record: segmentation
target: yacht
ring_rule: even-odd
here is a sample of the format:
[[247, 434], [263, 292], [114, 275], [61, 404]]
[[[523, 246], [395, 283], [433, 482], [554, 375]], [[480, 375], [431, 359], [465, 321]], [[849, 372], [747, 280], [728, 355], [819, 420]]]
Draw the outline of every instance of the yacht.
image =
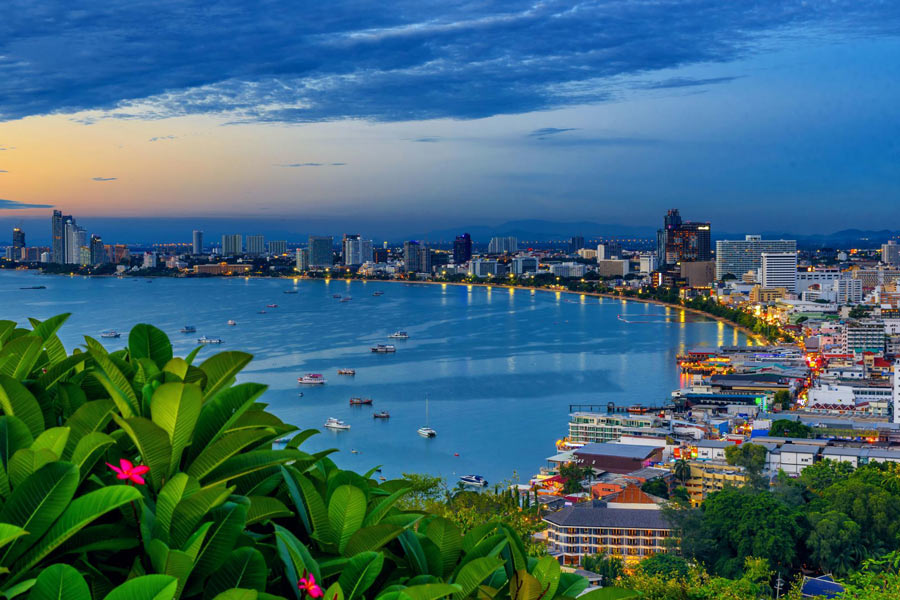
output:
[[408, 339], [409, 337], [408, 333], [404, 331], [397, 331], [389, 335], [389, 338], [398, 339]]
[[196, 333], [196, 327], [191, 325], [186, 325], [179, 331], [182, 333]]
[[377, 345], [371, 348], [371, 351], [375, 353], [392, 353], [397, 351], [394, 345], [377, 344]]
[[118, 338], [122, 335], [120, 333], [114, 330], [109, 330], [101, 332], [100, 337], [103, 338]]
[[488, 483], [486, 479], [482, 476], [478, 475], [464, 475], [459, 477], [459, 480], [464, 484], [482, 487], [486, 486]]
[[46, 286], [42, 285], [38, 285], [36, 286], [32, 286], [20, 287], [19, 289], [25, 290], [30, 289], [36, 289], [34, 290], [41, 289], [46, 289]]
[[349, 400], [350, 405], [371, 405], [374, 401], [370, 398], [365, 398], [353, 397]]
[[322, 385], [326, 383], [326, 379], [321, 374], [315, 373], [311, 373], [298, 378], [298, 383], [303, 384]]
[[389, 413], [386, 411], [380, 411], [373, 414], [373, 418], [378, 419], [389, 419], [390, 417]]
[[227, 325], [232, 326], [236, 326], [236, 324], [237, 324], [235, 320], [231, 320], [231, 319], [227, 321]]
[[337, 419], [333, 417], [329, 417], [325, 422], [324, 427], [335, 430], [350, 430], [350, 425], [341, 420]]
[[338, 369], [337, 373], [340, 375], [348, 375], [352, 376], [356, 374], [355, 369], [352, 369], [344, 368], [342, 369]]
[[203, 336], [199, 338], [198, 337], [197, 342], [201, 344], [220, 344], [224, 341], [220, 338], [214, 338], [206, 336]]
[[426, 422], [425, 426], [421, 427], [417, 430], [418, 435], [427, 438], [432, 438], [436, 437], [437, 433], [435, 430], [428, 425], [428, 419], [429, 414], [428, 407], [428, 396], [426, 393], [425, 402]]

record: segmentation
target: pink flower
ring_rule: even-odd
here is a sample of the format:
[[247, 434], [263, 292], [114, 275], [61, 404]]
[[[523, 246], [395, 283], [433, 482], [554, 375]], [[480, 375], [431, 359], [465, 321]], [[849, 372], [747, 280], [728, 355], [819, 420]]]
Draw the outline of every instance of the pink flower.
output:
[[319, 598], [324, 595], [321, 587], [316, 584], [315, 579], [312, 573], [309, 573], [308, 577], [301, 578], [298, 583], [298, 589], [307, 592], [311, 598]]
[[106, 463], [117, 475], [118, 480], [128, 480], [136, 484], [141, 485], [145, 485], [145, 479], [141, 476], [150, 471], [148, 466], [142, 465], [134, 466], [132, 462], [124, 458], [120, 460], [120, 466], [117, 467], [109, 463]]

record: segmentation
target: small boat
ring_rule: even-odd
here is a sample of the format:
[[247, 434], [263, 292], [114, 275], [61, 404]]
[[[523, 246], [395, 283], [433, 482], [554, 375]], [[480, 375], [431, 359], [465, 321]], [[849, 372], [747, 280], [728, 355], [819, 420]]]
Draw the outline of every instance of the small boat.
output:
[[371, 405], [374, 401], [370, 398], [364, 398], [355, 397], [350, 398], [349, 405]]
[[236, 321], [230, 319], [230, 320], [227, 321], [227, 325], [230, 326], [235, 326], [237, 325]]
[[351, 449], [351, 453], [353, 454], [357, 454], [361, 453], [359, 451], [355, 449]]
[[278, 304], [273, 303], [265, 305], [268, 308], [277, 308], [278, 306]]
[[296, 290], [284, 290], [283, 293], [286, 294], [296, 294], [299, 292]]
[[103, 338], [118, 338], [122, 335], [120, 333], [114, 330], [109, 330], [101, 332], [100, 337]]
[[302, 397], [304, 396], [303, 392], [299, 392], [298, 395], [298, 397]]
[[196, 327], [191, 325], [186, 325], [179, 331], [182, 333], [196, 333]]
[[379, 476], [379, 480], [382, 481], [386, 481], [386, 477], [382, 476]]
[[352, 300], [352, 297], [349, 296], [341, 298], [340, 302], [348, 302]]
[[333, 417], [329, 417], [325, 422], [324, 427], [335, 430], [350, 430], [350, 425], [341, 420], [337, 419]]
[[391, 345], [378, 344], [370, 349], [375, 353], [391, 353], [396, 352], [395, 346]]
[[388, 336], [389, 338], [398, 339], [408, 339], [409, 337], [408, 333], [404, 331], [396, 331]]
[[220, 344], [224, 341], [220, 338], [214, 338], [203, 336], [199, 338], [198, 337], [197, 342], [201, 344]]
[[464, 475], [459, 477], [459, 479], [463, 484], [469, 485], [483, 487], [488, 484], [487, 480], [483, 476], [477, 475]]
[[436, 437], [437, 433], [435, 430], [428, 425], [429, 409], [428, 411], [429, 403], [428, 396], [426, 393], [425, 402], [426, 422], [425, 426], [421, 427], [417, 430], [418, 435], [425, 438], [432, 438]]
[[333, 294], [332, 298], [339, 299], [342, 297], [341, 294]]
[[384, 294], [384, 292], [382, 291], [375, 291], [374, 293], [373, 291], [373, 296], [380, 296]]
[[257, 310], [257, 314], [265, 314], [268, 312], [264, 310], [259, 310], [258, 312]]
[[338, 369], [337, 372], [340, 375], [349, 375], [351, 376], [356, 374], [355, 369], [351, 369], [345, 368], [343, 369]]
[[381, 412], [376, 412], [373, 414], [373, 418], [378, 419], [389, 419], [390, 417], [389, 413], [386, 411], [379, 411]]
[[633, 414], [643, 414], [647, 413], [650, 409], [646, 407], [639, 405], [632, 405], [627, 408], [626, 411]]
[[30, 289], [46, 289], [46, 286], [42, 285], [37, 285], [39, 286], [34, 286], [20, 287], [19, 289], [25, 290]]
[[298, 378], [298, 383], [303, 384], [318, 385], [322, 385], [326, 383], [326, 379], [324, 378], [322, 374], [314, 373], [310, 373]]

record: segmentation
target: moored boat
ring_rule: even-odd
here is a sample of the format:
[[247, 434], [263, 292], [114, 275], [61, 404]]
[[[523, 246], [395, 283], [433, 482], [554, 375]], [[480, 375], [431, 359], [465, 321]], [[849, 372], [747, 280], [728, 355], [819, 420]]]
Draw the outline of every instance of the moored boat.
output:
[[351, 405], [371, 405], [374, 401], [370, 398], [351, 397], [349, 403]]
[[418, 429], [417, 432], [420, 436], [427, 438], [432, 438], [437, 436], [436, 431], [430, 427], [425, 426]]
[[299, 292], [296, 290], [284, 290], [283, 293], [286, 294], [296, 294]]
[[277, 308], [278, 306], [278, 304], [273, 303], [265, 305], [268, 308]]
[[186, 325], [179, 331], [182, 333], [196, 333], [196, 327], [191, 325]]
[[114, 330], [108, 330], [101, 332], [100, 337], [103, 338], [119, 338], [121, 335], [118, 331]]
[[373, 296], [380, 296], [384, 294], [384, 292], [382, 291], [375, 291], [374, 293], [373, 291]]
[[650, 409], [641, 405], [632, 405], [627, 408], [626, 411], [633, 414], [643, 414], [647, 413]]
[[227, 321], [227, 325], [232, 326], [236, 326], [236, 324], [237, 324], [235, 320], [231, 320], [231, 319]]
[[324, 427], [335, 430], [349, 430], [351, 426], [343, 421], [333, 417], [329, 417], [325, 422]]
[[396, 347], [392, 345], [378, 344], [370, 349], [375, 353], [391, 353], [396, 352]]
[[398, 339], [408, 339], [409, 337], [408, 333], [404, 331], [397, 331], [389, 335], [389, 338]]
[[348, 302], [352, 300], [352, 297], [348, 296], [341, 298], [340, 302]]
[[196, 340], [201, 344], [220, 344], [224, 341], [220, 338], [214, 338], [206, 336], [202, 336]]
[[321, 385], [326, 383], [326, 380], [322, 374], [314, 373], [310, 373], [298, 378], [298, 383], [302, 384]]
[[32, 286], [20, 287], [19, 289], [25, 290], [30, 289], [46, 289], [46, 286], [42, 285], [38, 285], [36, 286]]
[[340, 375], [349, 375], [351, 376], [356, 374], [355, 369], [344, 368], [342, 369], [338, 369], [337, 372]]
[[483, 487], [488, 484], [487, 480], [483, 476], [477, 475], [464, 475], [459, 477], [459, 479], [463, 484], [469, 485]]
[[386, 419], [390, 418], [390, 414], [386, 411], [380, 411], [373, 414], [373, 418], [378, 419]]
[[332, 298], [339, 299], [341, 298], [341, 294], [333, 294]]

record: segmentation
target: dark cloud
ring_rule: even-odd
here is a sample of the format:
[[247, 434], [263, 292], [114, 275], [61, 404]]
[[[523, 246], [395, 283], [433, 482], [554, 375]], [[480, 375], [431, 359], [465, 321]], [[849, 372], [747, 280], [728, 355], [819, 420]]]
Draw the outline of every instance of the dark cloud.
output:
[[278, 164], [274, 166], [289, 168], [308, 167], [319, 167], [324, 166], [323, 163], [309, 162], [304, 163], [300, 163]]
[[114, 181], [118, 179], [117, 177], [93, 177], [92, 180], [94, 181], [103, 182]]
[[165, 140], [170, 140], [175, 139], [178, 137], [174, 135], [167, 135], [165, 136], [161, 136], [153, 137], [148, 140], [149, 142], [153, 142]]
[[534, 137], [543, 138], [548, 136], [577, 130], [574, 128], [557, 128], [549, 127], [547, 128], [542, 128], [535, 130], [528, 134], [529, 137]]
[[6, 170], [0, 169], [0, 173], [8, 173], [8, 171]]
[[0, 210], [15, 210], [35, 208], [52, 208], [54, 205], [40, 204], [32, 204], [15, 201], [12, 200], [0, 199]]
[[[875, 0], [759, 0], [751, 3], [696, 0], [399, 0], [384, 3], [337, 0], [315, 3], [302, 0], [221, 0], [213, 4], [202, 0], [5, 0], [0, 25], [0, 120], [85, 109], [114, 110], [119, 118], [151, 118], [225, 111], [233, 121], [313, 122], [349, 118], [386, 121], [444, 118], [466, 119], [518, 113], [607, 100], [615, 93], [607, 78], [646, 76], [655, 71], [738, 59], [770, 46], [774, 34], [799, 33], [819, 38], [895, 34], [900, 17], [900, 3]], [[705, 85], [669, 79], [656, 87]]]

